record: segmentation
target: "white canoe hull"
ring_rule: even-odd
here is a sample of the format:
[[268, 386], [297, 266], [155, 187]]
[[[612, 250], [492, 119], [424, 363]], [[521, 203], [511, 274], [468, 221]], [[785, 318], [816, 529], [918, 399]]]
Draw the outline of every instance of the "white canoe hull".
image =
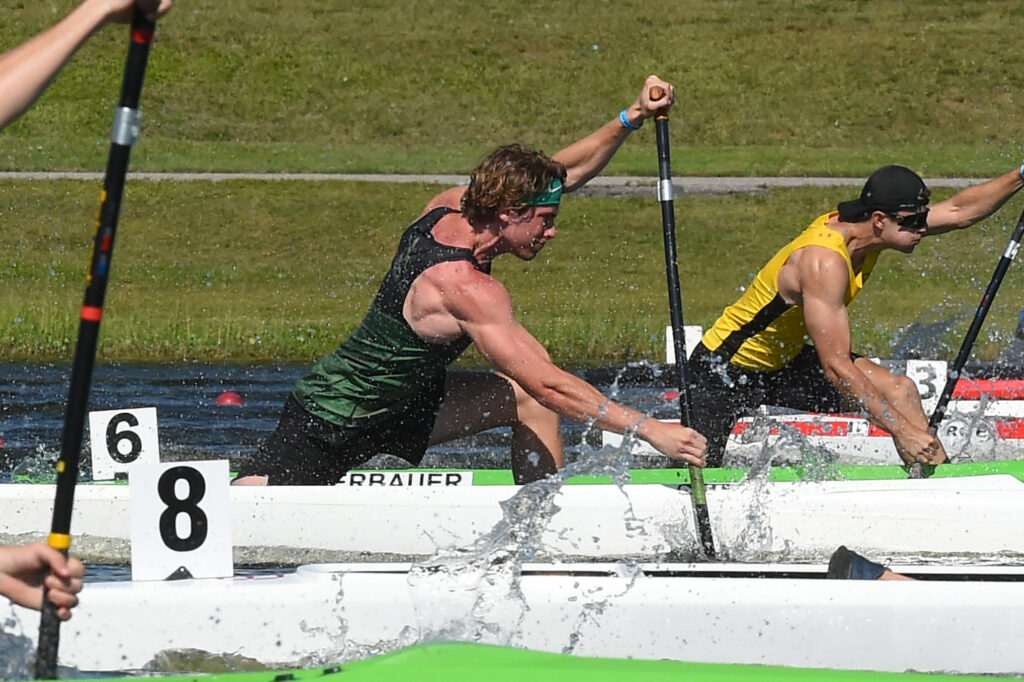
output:
[[[539, 567], [506, 580], [487, 572], [408, 574], [409, 565], [371, 566], [318, 565], [282, 576], [143, 583], [117, 582], [88, 584], [72, 620], [61, 627], [60, 663], [86, 672], [193, 666], [203, 669], [201, 652], [247, 658], [275, 667], [334, 664], [392, 650], [419, 641], [468, 640], [582, 655], [869, 670], [1017, 673], [1024, 669], [1024, 618], [1024, 582], [930, 582], [838, 581], [802, 578], [693, 577], [664, 574], [621, 575], [612, 567]], [[34, 642], [39, 621], [36, 613], [0, 603], [0, 620], [6, 632]], [[161, 651], [194, 650], [174, 664], [155, 662]]]
[[[440, 548], [470, 545], [491, 532], [505, 518], [502, 506], [515, 505], [508, 518], [522, 542], [532, 543], [537, 555], [559, 558], [694, 557], [698, 546], [690, 493], [662, 485], [557, 485], [549, 481], [527, 486], [482, 486], [449, 488], [231, 487], [232, 536], [236, 562], [276, 565], [359, 559], [389, 560], [433, 555]], [[712, 528], [721, 557], [739, 561], [822, 561], [841, 543], [879, 557], [926, 557], [940, 554], [944, 561], [1024, 559], [1024, 524], [1007, 521], [1024, 518], [1024, 483], [1010, 475], [938, 479], [744, 484], [708, 487], [707, 498]], [[129, 560], [129, 486], [81, 485], [76, 489], [72, 531], [74, 553], [92, 561], [123, 562]], [[0, 542], [39, 538], [51, 523], [54, 489], [51, 485], [4, 485], [0, 487]]]

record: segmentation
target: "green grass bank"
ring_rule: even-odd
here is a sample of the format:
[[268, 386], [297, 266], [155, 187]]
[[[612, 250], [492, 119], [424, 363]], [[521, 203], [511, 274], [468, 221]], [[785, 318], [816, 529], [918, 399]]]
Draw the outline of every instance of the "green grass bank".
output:
[[[416, 216], [438, 187], [331, 181], [131, 182], [128, 187], [114, 257], [99, 350], [101, 361], [308, 362], [331, 350], [356, 327], [374, 295], [404, 226]], [[565, 366], [579, 367], [664, 358], [664, 329], [669, 321], [659, 203], [653, 197], [609, 198], [567, 196], [555, 238], [531, 264], [506, 256], [495, 261], [494, 273], [510, 288], [518, 316]], [[77, 181], [11, 181], [0, 188], [0, 282], [0, 361], [66, 361], [73, 355], [100, 183]], [[884, 253], [867, 288], [851, 307], [857, 351], [888, 357], [898, 351], [917, 321], [936, 325], [925, 337], [931, 358], [954, 355], [1017, 219], [1022, 202], [1014, 200], [992, 219], [970, 230], [925, 241], [912, 256]], [[850, 193], [850, 188], [800, 188], [750, 195], [676, 197], [681, 277], [686, 321], [707, 326], [740, 292], [773, 251]], [[1024, 272], [1011, 267], [977, 345], [975, 357], [996, 357], [1011, 340], [1021, 306], [1020, 293]], [[471, 353], [465, 361], [472, 366], [482, 361]]]
[[[132, 156], [132, 170], [175, 171], [466, 173], [496, 144], [519, 140], [552, 152], [602, 124], [633, 100], [644, 76], [655, 71], [678, 86], [672, 128], [674, 175], [794, 175], [865, 176], [882, 163], [901, 162], [928, 176], [993, 176], [1024, 160], [1017, 124], [1024, 58], [1014, 48], [1024, 8], [1019, 2], [943, 0], [700, 0], [660, 4], [634, 0], [552, 3], [532, 1], [375, 0], [180, 0], [159, 27], [142, 99], [143, 135]], [[395, 240], [438, 187], [330, 182], [132, 182], [128, 186], [101, 335], [100, 360], [136, 361], [308, 362], [333, 348], [360, 320], [394, 251]], [[520, 316], [560, 362], [575, 367], [662, 357], [667, 310], [658, 204], [651, 198], [569, 197], [560, 220], [560, 235], [532, 265], [501, 258], [494, 271], [508, 283]], [[0, 186], [0, 361], [69, 360], [73, 350], [100, 182], [15, 180]], [[888, 253], [852, 310], [858, 351], [886, 356], [899, 351], [914, 322], [934, 323], [927, 334], [931, 356], [953, 355], [1022, 207], [1016, 198], [995, 218], [971, 231], [925, 242], [912, 258]], [[676, 198], [686, 321], [708, 325], [773, 252], [816, 216], [853, 194], [841, 189], [792, 189], [756, 195]], [[103, 170], [126, 50], [127, 29], [110, 26], [84, 46], [34, 108], [0, 135], [0, 170]], [[0, 50], [19, 43], [70, 11], [75, 0], [7, 3], [0, 8]], [[976, 348], [976, 357], [995, 357], [1009, 343], [1021, 305], [1019, 265], [1011, 269]], [[650, 125], [627, 143], [606, 172], [656, 176], [654, 137]]]
[[[144, 132], [132, 167], [147, 170], [333, 171], [342, 172], [466, 172], [488, 148], [513, 140], [551, 151], [608, 120], [633, 100], [645, 75], [657, 72], [679, 88], [673, 131], [677, 175], [863, 175], [894, 159], [932, 176], [989, 176], [1022, 159], [1019, 123], [1024, 56], [1015, 46], [1024, 5], [1010, 0], [693, 0], [659, 3], [642, 0], [576, 0], [555, 4], [533, 0], [181, 0], [160, 25], [143, 94]], [[0, 167], [8, 169], [102, 169], [127, 41], [126, 28], [108, 27], [81, 50], [36, 107], [0, 137]], [[75, 5], [73, 0], [5, 3], [0, 9], [0, 48], [12, 46], [48, 25]], [[635, 144], [624, 150], [611, 172], [654, 174], [647, 150]]]

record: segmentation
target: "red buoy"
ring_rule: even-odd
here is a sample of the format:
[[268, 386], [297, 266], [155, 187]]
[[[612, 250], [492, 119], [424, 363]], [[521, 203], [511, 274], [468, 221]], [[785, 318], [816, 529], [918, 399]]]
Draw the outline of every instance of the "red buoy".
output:
[[244, 400], [238, 393], [231, 391], [226, 391], [218, 396], [216, 400], [216, 405], [227, 406], [244, 406]]

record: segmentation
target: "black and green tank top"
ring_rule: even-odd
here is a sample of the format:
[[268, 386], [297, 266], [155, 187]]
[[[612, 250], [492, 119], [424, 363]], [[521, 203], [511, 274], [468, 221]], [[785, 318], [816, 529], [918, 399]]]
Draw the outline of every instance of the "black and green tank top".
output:
[[442, 344], [429, 343], [418, 336], [403, 317], [403, 306], [412, 283], [427, 268], [443, 262], [468, 261], [484, 272], [489, 272], [489, 267], [478, 264], [469, 249], [437, 243], [430, 231], [442, 217], [456, 211], [446, 207], [439, 207], [422, 216], [404, 232], [395, 257], [367, 314], [360, 326], [336, 351], [322, 359], [294, 388], [293, 395], [308, 412], [339, 426], [354, 427], [368, 425], [403, 411], [411, 403], [430, 397], [440, 402], [447, 368], [471, 343], [467, 335]]

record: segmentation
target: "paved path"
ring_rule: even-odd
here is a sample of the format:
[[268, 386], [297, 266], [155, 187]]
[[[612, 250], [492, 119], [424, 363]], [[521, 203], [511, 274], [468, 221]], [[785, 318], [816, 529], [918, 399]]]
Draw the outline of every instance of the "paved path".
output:
[[[335, 174], [313, 173], [161, 173], [129, 172], [128, 179], [155, 181], [208, 181], [213, 182], [233, 180], [300, 181], [348, 181], [406, 183], [424, 183], [451, 186], [468, 183], [468, 176], [437, 174]], [[866, 178], [804, 177], [684, 177], [672, 178], [676, 194], [712, 194], [757, 193], [775, 187], [827, 186], [860, 187]], [[658, 177], [598, 176], [580, 191], [580, 195], [613, 196], [656, 196]], [[88, 180], [102, 180], [104, 173], [92, 172], [0, 172], [0, 179], [54, 180], [59, 179]], [[925, 179], [930, 187], [962, 188], [985, 180], [968, 178]]]

